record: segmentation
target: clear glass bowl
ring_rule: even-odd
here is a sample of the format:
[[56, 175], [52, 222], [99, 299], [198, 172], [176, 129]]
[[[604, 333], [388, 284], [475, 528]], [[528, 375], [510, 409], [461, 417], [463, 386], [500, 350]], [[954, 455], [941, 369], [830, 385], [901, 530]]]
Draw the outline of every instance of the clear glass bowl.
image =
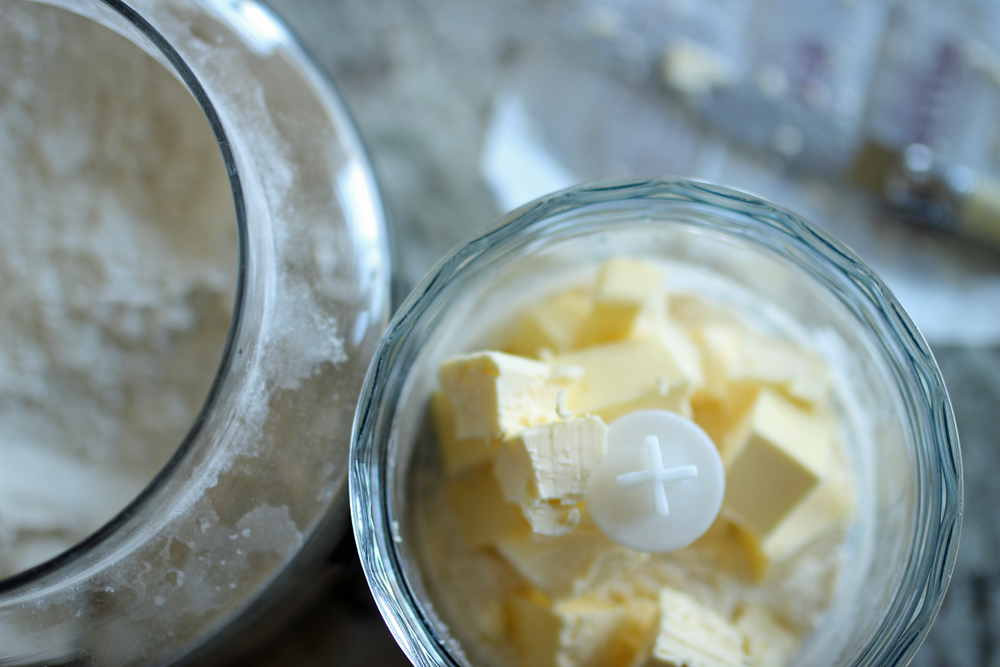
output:
[[[755, 320], [824, 340], [836, 358], [837, 409], [857, 485], [858, 514], [846, 540], [850, 554], [830, 609], [797, 655], [796, 665], [902, 665], [912, 658], [937, 614], [953, 569], [960, 531], [962, 491], [959, 445], [949, 398], [929, 348], [892, 294], [856, 255], [822, 231], [771, 203], [728, 189], [684, 180], [633, 180], [587, 185], [557, 193], [521, 207], [444, 259], [411, 294], [392, 321], [370, 368], [355, 421], [350, 470], [352, 521], [364, 568], [379, 607], [402, 648], [416, 665], [475, 664], [475, 647], [461, 646], [441, 618], [419, 564], [419, 539], [414, 526], [414, 495], [429, 448], [421, 426], [441, 358], [480, 342], [528, 294], [616, 254], [666, 260], [694, 271], [694, 286], [729, 285], [716, 295]], [[793, 320], [787, 323], [767, 305], [775, 304]]]
[[251, 0], [54, 0], [47, 3], [92, 20], [121, 35], [155, 59], [184, 84], [206, 115], [227, 168], [238, 229], [239, 276], [229, 335], [211, 388], [199, 415], [171, 459], [140, 495], [102, 528], [57, 557], [0, 582], [0, 664], [72, 663], [107, 665], [163, 663], [196, 656], [208, 662], [264, 636], [329, 570], [328, 556], [346, 531], [349, 430], [362, 380], [389, 315], [389, 250], [383, 211], [366, 155], [343, 103], [284, 26], [265, 7]]

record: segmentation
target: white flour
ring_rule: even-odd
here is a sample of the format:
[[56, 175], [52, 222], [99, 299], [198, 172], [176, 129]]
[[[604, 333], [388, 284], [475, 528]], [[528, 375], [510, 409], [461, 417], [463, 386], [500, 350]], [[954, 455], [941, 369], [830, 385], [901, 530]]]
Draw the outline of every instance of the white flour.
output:
[[220, 357], [229, 324], [236, 273], [236, 230], [229, 182], [213, 135], [196, 102], [164, 68], [119, 36], [67, 12], [23, 2], [0, 3], [0, 578], [36, 564], [77, 542], [114, 516], [152, 479], [181, 442], [205, 398]]

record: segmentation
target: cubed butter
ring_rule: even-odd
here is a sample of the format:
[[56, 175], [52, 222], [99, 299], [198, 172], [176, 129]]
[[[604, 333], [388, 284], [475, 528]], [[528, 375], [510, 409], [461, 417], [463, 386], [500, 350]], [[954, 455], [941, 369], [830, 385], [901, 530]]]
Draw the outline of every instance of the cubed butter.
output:
[[593, 467], [602, 460], [607, 450], [607, 427], [599, 417], [587, 416], [532, 427], [503, 442], [497, 453], [495, 472], [508, 502], [522, 503], [528, 501], [554, 501], [569, 505], [582, 500]]
[[582, 500], [593, 467], [604, 457], [607, 447], [607, 428], [599, 417], [571, 418], [564, 422], [556, 422], [526, 429], [517, 436], [506, 440], [499, 448], [494, 465], [494, 472], [507, 502], [518, 504], [534, 531], [546, 535], [560, 535], [568, 532], [579, 523], [580, 513], [574, 506]]
[[655, 333], [671, 353], [685, 377], [695, 391], [706, 385], [706, 380], [702, 353], [687, 330], [668, 320], [663, 320], [656, 325]]
[[607, 600], [593, 596], [585, 596], [553, 601], [536, 589], [511, 598], [508, 607], [512, 633], [522, 664], [528, 667], [631, 667], [638, 662], [648, 643], [655, 625], [657, 609], [651, 601], [636, 600], [628, 604]]
[[582, 369], [580, 377], [569, 389], [567, 407], [576, 415], [589, 414], [600, 416], [607, 424], [627, 413], [643, 409], [662, 409], [690, 415], [690, 385], [670, 351], [659, 338], [651, 337], [595, 346], [553, 357], [549, 362], [554, 368], [571, 367]]
[[555, 598], [579, 594], [601, 583], [623, 577], [649, 560], [649, 554], [631, 550], [612, 541], [597, 529], [578, 526], [570, 533], [557, 537], [538, 534], [526, 527], [506, 534], [497, 541], [496, 550], [522, 577]]
[[777, 620], [766, 608], [755, 604], [748, 604], [741, 609], [736, 620], [736, 626], [746, 638], [746, 647], [751, 667], [784, 667], [797, 649], [798, 642], [794, 634]]
[[439, 370], [439, 379], [442, 393], [448, 398], [454, 408], [456, 438], [497, 438], [514, 436], [527, 427], [557, 420], [556, 403], [559, 392], [565, 390], [565, 385], [553, 378], [549, 365], [543, 362], [494, 351], [486, 351], [452, 357], [444, 361]]
[[745, 639], [742, 632], [724, 617], [699, 603], [686, 594], [665, 587], [659, 594], [659, 629], [646, 667], [742, 667], [748, 664], [744, 647]]
[[481, 464], [450, 478], [447, 483], [447, 499], [458, 521], [465, 539], [470, 545], [478, 547], [492, 545], [505, 535], [523, 529], [525, 523], [517, 506], [505, 502], [490, 464]]
[[779, 391], [791, 398], [812, 405], [818, 405], [826, 399], [830, 386], [830, 372], [826, 362], [819, 354], [782, 341], [751, 334], [734, 325], [711, 323], [696, 330], [695, 338], [705, 359], [705, 387], [710, 394], [727, 400], [733, 385], [765, 386]]
[[831, 437], [825, 420], [798, 407], [774, 391], [762, 390], [741, 426], [722, 443], [721, 454], [726, 472], [726, 486], [724, 505], [727, 511], [735, 515], [745, 528], [760, 540], [764, 540], [820, 483], [828, 473], [831, 454]]
[[595, 287], [592, 311], [581, 327], [576, 347], [582, 347], [619, 340], [628, 336], [643, 309], [660, 294], [663, 280], [663, 271], [654, 265], [628, 258], [619, 258], [604, 262], [599, 269]]
[[448, 474], [453, 475], [481, 463], [491, 461], [497, 448], [494, 441], [489, 438], [478, 437], [468, 438], [458, 438], [456, 434], [455, 413], [450, 401], [442, 392], [435, 392], [431, 398], [431, 411], [443, 468]]
[[524, 310], [506, 347], [512, 354], [537, 358], [546, 350], [556, 354], [572, 348], [582, 324], [591, 312], [591, 297], [586, 289], [569, 289], [555, 294]]
[[761, 558], [760, 545], [744, 529], [723, 517], [719, 517], [706, 533], [690, 547], [697, 555], [699, 566], [726, 577], [730, 577], [738, 581], [752, 583], [761, 581], [765, 572], [766, 564]]
[[742, 353], [730, 370], [732, 378], [770, 385], [784, 392], [790, 397], [815, 405], [823, 401], [829, 392], [830, 384], [830, 372], [826, 362], [818, 353], [780, 341], [750, 335], [744, 339]]
[[743, 349], [744, 333], [737, 326], [712, 322], [694, 330], [694, 337], [700, 348], [704, 362], [704, 387], [709, 395], [723, 401], [728, 401], [732, 380], [731, 369], [737, 364]]
[[675, 292], [670, 295], [668, 306], [668, 314], [671, 319], [684, 327], [697, 329], [707, 325], [716, 324], [731, 326], [740, 326], [742, 322], [737, 312], [723, 303], [705, 299], [695, 294], [689, 293]]
[[557, 502], [543, 501], [526, 501], [513, 507], [520, 507], [520, 512], [530, 526], [532, 531], [541, 535], [554, 536], [565, 535], [574, 529], [581, 521], [581, 511], [577, 505], [564, 505]]
[[508, 600], [507, 607], [508, 622], [511, 636], [516, 647], [521, 664], [527, 667], [545, 667], [556, 664], [556, 657], [559, 651], [559, 637], [562, 629], [561, 620], [552, 610], [552, 599], [534, 588], [522, 594], [515, 594]]
[[749, 385], [733, 385], [730, 389], [727, 399], [721, 400], [703, 392], [692, 395], [691, 404], [694, 421], [706, 432], [721, 450], [727, 438], [740, 427], [759, 392], [759, 388]]
[[853, 498], [850, 487], [845, 480], [835, 480], [831, 479], [823, 483], [804, 500], [768, 537], [761, 545], [761, 549], [769, 560], [781, 560], [787, 558], [803, 547], [827, 533], [840, 527], [853, 512]]
[[706, 384], [703, 354], [694, 337], [687, 328], [676, 322], [670, 317], [667, 306], [667, 297], [655, 299], [646, 309], [634, 325], [630, 338], [658, 337], [671, 354], [685, 378], [694, 390], [702, 389]]

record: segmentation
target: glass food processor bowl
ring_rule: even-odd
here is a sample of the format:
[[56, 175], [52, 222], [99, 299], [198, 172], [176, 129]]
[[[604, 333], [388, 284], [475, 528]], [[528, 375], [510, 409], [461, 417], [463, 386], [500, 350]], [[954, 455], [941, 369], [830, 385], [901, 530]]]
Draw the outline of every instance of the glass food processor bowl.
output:
[[958, 439], [948, 395], [928, 346], [888, 289], [857, 256], [829, 235], [769, 202], [726, 188], [683, 180], [630, 180], [580, 186], [548, 196], [517, 209], [446, 257], [410, 295], [391, 323], [369, 370], [355, 420], [350, 469], [352, 520], [365, 572], [383, 616], [406, 654], [418, 666], [483, 664], [482, 653], [459, 637], [421, 563], [420, 494], [435, 457], [432, 438], [423, 428], [440, 361], [450, 354], [475, 349], [535, 294], [537, 298], [605, 259], [622, 255], [666, 263], [669, 284], [681, 279], [685, 290], [708, 293], [762, 326], [819, 344], [832, 368], [835, 412], [855, 483], [856, 512], [846, 538], [846, 558], [828, 609], [792, 660], [801, 665], [903, 665], [912, 658], [936, 616], [954, 567], [961, 524], [962, 482]]
[[[106, 665], [166, 663], [189, 657], [212, 662], [264, 637], [295, 604], [305, 582], [314, 585], [328, 571], [327, 557], [346, 532], [349, 430], [362, 380], [389, 314], [389, 251], [384, 216], [368, 160], [342, 102], [281, 22], [253, 0], [56, 0], [38, 3], [16, 0], [39, 11], [58, 13], [121, 36], [135, 47], [135, 59], [150, 56], [184, 86], [202, 110], [219, 148], [235, 216], [238, 262], [231, 322], [207, 398], [173, 456], [135, 499], [98, 530], [55, 557], [0, 581], [0, 664], [80, 663]], [[28, 30], [26, 44], [50, 49], [55, 35]], [[97, 70], [113, 66], [84, 53], [78, 60]], [[54, 154], [65, 155], [74, 147], [60, 144]], [[140, 138], [133, 145], [137, 153], [149, 148]]]

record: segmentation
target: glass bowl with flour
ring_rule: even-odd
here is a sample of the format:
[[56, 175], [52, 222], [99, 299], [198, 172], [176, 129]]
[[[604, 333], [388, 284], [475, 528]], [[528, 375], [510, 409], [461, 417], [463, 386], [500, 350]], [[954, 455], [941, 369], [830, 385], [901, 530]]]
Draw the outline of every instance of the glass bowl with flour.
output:
[[[401, 305], [371, 366], [359, 406], [351, 457], [352, 521], [370, 587], [398, 642], [416, 665], [610, 665], [895, 665], [909, 662], [937, 614], [954, 564], [961, 521], [961, 462], [951, 405], [930, 351], [892, 295], [851, 251], [793, 214], [751, 195], [707, 184], [680, 180], [627, 180], [579, 186], [526, 204], [446, 257]], [[726, 490], [716, 519], [701, 536], [663, 549], [655, 545], [668, 524], [629, 524], [631, 507], [655, 507], [647, 488], [633, 490], [627, 477], [666, 473], [663, 521], [686, 510], [679, 486], [699, 479], [661, 432], [644, 459], [615, 449], [644, 444], [632, 425], [654, 413], [703, 429], [723, 458]], [[611, 492], [602, 465], [632, 458]], [[609, 492], [622, 494], [611, 511], [597, 512]], [[833, 458], [806, 458], [837, 441]]]
[[345, 527], [348, 434], [361, 379], [387, 318], [388, 266], [383, 216], [367, 160], [341, 102], [277, 20], [257, 3], [72, 1], [49, 3], [13, 0], [0, 6], [0, 662], [83, 660], [107, 665], [172, 660], [199, 650], [228, 647], [253, 619], [279, 613], [299, 580], [309, 580]]

